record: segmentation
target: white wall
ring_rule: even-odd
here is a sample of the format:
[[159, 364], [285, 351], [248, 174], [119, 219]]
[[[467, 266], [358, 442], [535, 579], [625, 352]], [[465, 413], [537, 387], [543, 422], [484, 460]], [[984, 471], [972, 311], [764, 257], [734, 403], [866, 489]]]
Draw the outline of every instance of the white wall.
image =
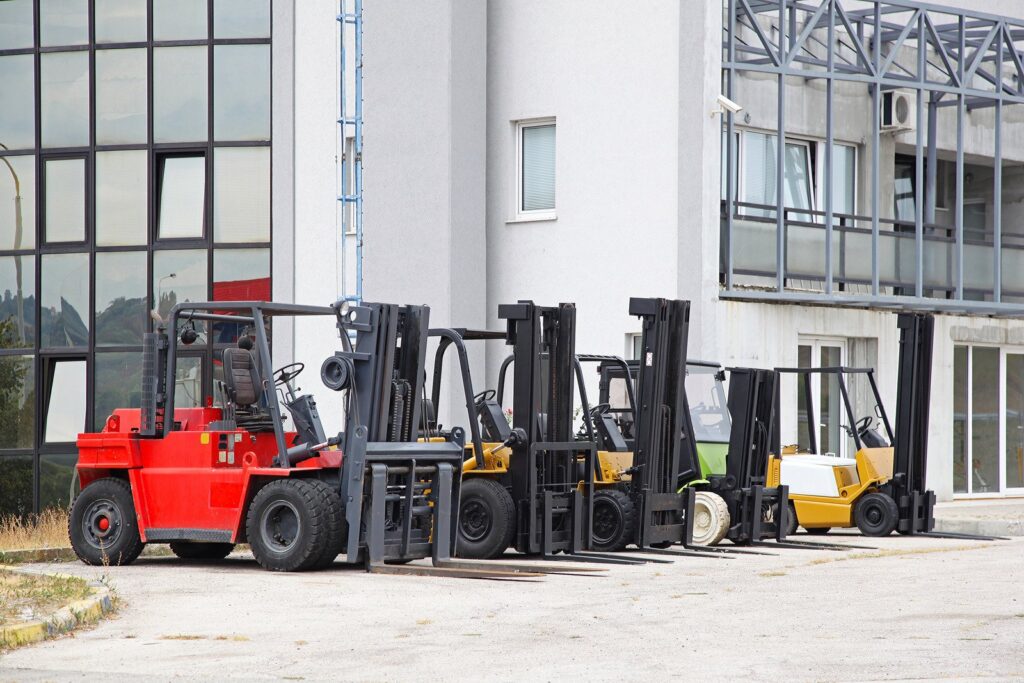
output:
[[[490, 2], [488, 19], [487, 180], [487, 312], [491, 329], [502, 329], [497, 318], [497, 305], [530, 298], [543, 305], [576, 302], [579, 352], [625, 354], [627, 332], [639, 332], [638, 322], [628, 316], [628, 297], [677, 295], [679, 122], [680, 4], [674, 0], [646, 2], [642, 11], [627, 10], [622, 3], [606, 0], [588, 2], [525, 0], [514, 2]], [[556, 116], [556, 220], [513, 223], [515, 193], [514, 120]], [[488, 356], [489, 378], [493, 378], [505, 350], [495, 345]], [[686, 169], [691, 178], [703, 172], [697, 163]]]

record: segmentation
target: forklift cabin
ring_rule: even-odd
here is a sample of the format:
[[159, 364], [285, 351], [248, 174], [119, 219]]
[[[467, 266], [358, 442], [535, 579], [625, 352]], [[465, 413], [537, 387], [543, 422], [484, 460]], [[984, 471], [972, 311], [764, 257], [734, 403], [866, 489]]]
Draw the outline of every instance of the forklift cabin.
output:
[[[429, 311], [427, 307], [340, 301], [329, 307], [261, 302], [177, 303], [155, 332], [144, 335], [142, 408], [114, 410], [100, 434], [80, 434], [78, 471], [83, 489], [74, 505], [70, 527], [72, 543], [81, 560], [91, 564], [132, 562], [146, 543], [169, 543], [181, 557], [225, 557], [235, 543], [249, 541], [258, 562], [268, 569], [290, 571], [326, 567], [342, 552], [347, 563], [364, 563], [374, 571], [403, 570], [389, 564], [430, 557], [438, 567], [451, 556], [463, 445], [456, 430], [450, 438], [419, 444], [414, 433], [419, 414]], [[277, 317], [331, 316], [343, 347], [322, 364], [321, 378], [328, 389], [345, 392], [342, 430], [327, 438], [313, 397], [294, 387], [304, 365], [295, 362], [271, 373], [272, 362], [267, 332], [271, 319]], [[174, 408], [179, 347], [195, 341], [193, 321], [240, 324], [252, 329], [256, 341], [223, 352], [225, 406], [216, 408], [210, 398], [199, 408]], [[292, 416], [294, 427], [286, 429], [282, 406]]]

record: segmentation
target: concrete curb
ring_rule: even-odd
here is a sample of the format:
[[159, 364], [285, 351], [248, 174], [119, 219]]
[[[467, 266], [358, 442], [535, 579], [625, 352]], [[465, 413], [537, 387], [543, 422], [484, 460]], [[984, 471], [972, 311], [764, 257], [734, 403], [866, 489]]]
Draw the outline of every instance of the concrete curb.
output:
[[[12, 647], [35, 643], [62, 634], [67, 633], [80, 626], [97, 621], [104, 615], [112, 611], [113, 601], [110, 588], [98, 582], [89, 583], [92, 594], [89, 598], [76, 601], [50, 614], [46, 618], [2, 628], [0, 628], [0, 647]], [[39, 574], [24, 572], [18, 572], [23, 574], [38, 576]], [[47, 574], [51, 576], [65, 576], [63, 575]]]
[[935, 531], [972, 534], [987, 536], [1017, 537], [1024, 536], [1024, 520], [953, 518], [949, 519], [935, 518]]

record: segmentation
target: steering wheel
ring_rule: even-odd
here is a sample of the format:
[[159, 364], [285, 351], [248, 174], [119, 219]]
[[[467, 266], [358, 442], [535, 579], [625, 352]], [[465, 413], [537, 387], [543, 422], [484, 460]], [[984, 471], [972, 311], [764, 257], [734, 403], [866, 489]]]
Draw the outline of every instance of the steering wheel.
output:
[[488, 389], [478, 393], [474, 397], [474, 403], [478, 404], [485, 401], [492, 400], [496, 397], [496, 390], [492, 389]]
[[871, 415], [867, 415], [862, 418], [856, 422], [857, 433], [859, 434], [869, 429], [872, 423], [873, 419]]
[[604, 413], [610, 410], [610, 403], [602, 403], [594, 406], [590, 409], [590, 414], [592, 418], [596, 418], [600, 416]]
[[276, 386], [284, 385], [290, 382], [304, 370], [304, 363], [300, 362], [295, 362], [282, 367], [274, 372], [273, 377]]

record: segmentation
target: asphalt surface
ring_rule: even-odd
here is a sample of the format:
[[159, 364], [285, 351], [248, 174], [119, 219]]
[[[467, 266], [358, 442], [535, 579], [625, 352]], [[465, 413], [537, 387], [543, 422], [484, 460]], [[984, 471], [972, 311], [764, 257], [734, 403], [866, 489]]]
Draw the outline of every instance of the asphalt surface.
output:
[[278, 574], [265, 572], [243, 554], [215, 564], [189, 564], [173, 558], [143, 558], [130, 567], [93, 568], [78, 564], [28, 565], [31, 570], [64, 572], [94, 579], [106, 576], [123, 602], [116, 616], [76, 635], [17, 650], [0, 658], [0, 679], [22, 681], [107, 680], [556, 680], [782, 679], [795, 681], [943, 679], [1008, 680], [1024, 678], [1024, 538], [992, 543], [916, 538], [828, 537], [829, 541], [878, 547], [845, 551], [778, 550], [776, 555], [745, 555], [729, 559], [679, 557], [672, 563], [612, 567], [600, 577], [550, 575], [533, 583], [374, 575], [340, 565], [318, 573]]

